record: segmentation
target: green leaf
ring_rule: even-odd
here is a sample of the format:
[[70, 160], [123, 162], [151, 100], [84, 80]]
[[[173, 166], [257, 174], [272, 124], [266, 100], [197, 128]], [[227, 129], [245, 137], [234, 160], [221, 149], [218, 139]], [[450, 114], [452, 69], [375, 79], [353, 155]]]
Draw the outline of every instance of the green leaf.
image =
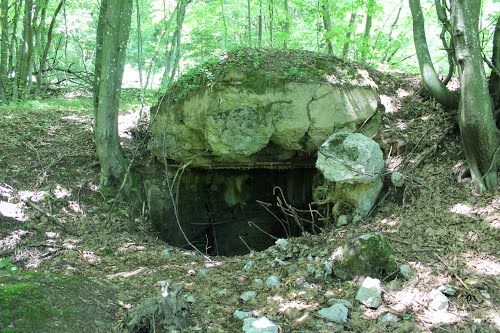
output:
[[9, 257], [7, 257], [0, 260], [0, 269], [4, 268], [5, 267], [10, 264], [11, 258]]

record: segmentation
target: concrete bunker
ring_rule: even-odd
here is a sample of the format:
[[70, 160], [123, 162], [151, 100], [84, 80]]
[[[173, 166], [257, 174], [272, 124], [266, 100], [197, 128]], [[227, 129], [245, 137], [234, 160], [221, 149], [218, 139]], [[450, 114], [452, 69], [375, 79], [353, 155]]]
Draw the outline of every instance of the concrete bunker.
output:
[[185, 247], [189, 242], [205, 253], [222, 255], [241, 254], [254, 250], [262, 250], [275, 243], [275, 238], [298, 236], [304, 231], [315, 232], [319, 226], [311, 223], [282, 222], [292, 218], [283, 212], [282, 205], [289, 205], [297, 211], [308, 210], [313, 200], [314, 182], [320, 179], [315, 166], [319, 148], [333, 133], [342, 132], [350, 133], [357, 132], [370, 136], [377, 132], [381, 121], [378, 110], [380, 103], [376, 85], [365, 69], [333, 57], [306, 51], [247, 49], [229, 53], [216, 61], [205, 64], [182, 77], [168, 90], [151, 112], [151, 138], [147, 147], [158, 161], [168, 166], [167, 179], [155, 179], [147, 181], [146, 188], [150, 215], [162, 239], [175, 246]]

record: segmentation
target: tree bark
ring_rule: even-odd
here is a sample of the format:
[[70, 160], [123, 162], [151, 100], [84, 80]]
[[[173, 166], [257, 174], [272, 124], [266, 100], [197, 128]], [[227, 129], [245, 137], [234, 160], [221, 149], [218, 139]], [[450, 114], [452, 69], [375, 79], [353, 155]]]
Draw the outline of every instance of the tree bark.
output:
[[428, 48], [425, 34], [424, 19], [420, 3], [420, 0], [409, 0], [413, 21], [413, 28], [414, 42], [423, 82], [430, 93], [437, 101], [446, 107], [451, 108], [458, 108], [458, 99], [455, 93], [450, 92], [439, 78], [434, 68], [433, 63]]
[[37, 87], [38, 91], [41, 91], [41, 87], [43, 82], [43, 73], [46, 67], [47, 60], [48, 54], [52, 41], [53, 36], [53, 32], [55, 25], [57, 17], [61, 10], [65, 1], [66, 0], [61, 0], [55, 10], [52, 16], [47, 33], [47, 37], [43, 52], [40, 61], [39, 70], [39, 74], [37, 80]]
[[331, 39], [332, 27], [329, 5], [329, 0], [321, 0], [322, 16], [323, 19], [324, 33], [327, 49], [327, 54], [332, 55], [333, 53], [333, 47]]
[[33, 5], [33, 0], [25, 0], [24, 8], [23, 29], [23, 38], [18, 56], [20, 58], [18, 70], [17, 74], [18, 76], [18, 88], [21, 92], [21, 97], [22, 99], [26, 98], [29, 93], [28, 88], [28, 81], [31, 81], [31, 75], [30, 70], [31, 60], [33, 52], [33, 27], [32, 23]]
[[489, 91], [492, 98], [497, 122], [497, 124], [500, 124], [500, 17], [499, 17], [496, 24], [495, 29], [493, 41], [493, 49], [491, 62], [493, 66], [489, 81]]
[[247, 26], [248, 40], [248, 44], [251, 48], [252, 46], [252, 41], [251, 16], [251, 4], [250, 0], [247, 0]]
[[366, 56], [370, 48], [370, 40], [369, 42], [371, 32], [373, 16], [373, 12], [376, 4], [375, 0], [368, 0], [367, 7], [367, 12], [364, 32], [363, 37], [361, 52], [361, 56], [360, 59], [362, 63], [366, 62]]
[[8, 90], [8, 60], [9, 48], [8, 43], [9, 39], [8, 34], [8, 0], [1, 0], [0, 7], [0, 28], [2, 32], [0, 40], [0, 100], [5, 103], [7, 102]]
[[117, 2], [102, 0], [98, 24], [97, 45], [100, 49], [96, 54], [100, 58], [96, 60], [96, 92], [97, 96], [94, 100], [96, 104], [95, 134], [97, 155], [101, 166], [100, 183], [100, 190], [106, 193], [113, 192], [122, 189], [124, 194], [128, 195], [132, 189], [132, 178], [128, 170], [128, 164], [121, 151], [118, 132], [118, 118], [119, 104], [125, 61], [127, 42], [129, 38], [133, 0], [122, 0]]
[[356, 29], [354, 29], [355, 26], [357, 14], [353, 11], [351, 14], [350, 21], [349, 20], [348, 30], [346, 34], [346, 40], [343, 46], [342, 59], [347, 59], [349, 52], [350, 45], [352, 32]]
[[290, 19], [290, 15], [289, 4], [288, 0], [284, 0], [285, 20], [284, 27], [284, 31], [286, 34], [286, 39], [283, 41], [284, 45], [283, 45], [286, 50], [288, 48], [287, 41], [290, 35], [290, 26], [291, 28]]
[[476, 189], [479, 192], [495, 188], [498, 183], [497, 175], [498, 167], [496, 154], [500, 143], [498, 130], [493, 117], [492, 106], [485, 75], [478, 30], [478, 24], [481, 5], [481, 0], [451, 0], [451, 18], [456, 56], [460, 78], [459, 124], [465, 152]]

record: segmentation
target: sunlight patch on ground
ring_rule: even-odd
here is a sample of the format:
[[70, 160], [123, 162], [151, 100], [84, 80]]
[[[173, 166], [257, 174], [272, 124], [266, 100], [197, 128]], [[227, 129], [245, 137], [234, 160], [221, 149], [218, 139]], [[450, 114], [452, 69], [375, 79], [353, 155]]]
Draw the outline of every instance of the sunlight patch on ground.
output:
[[385, 95], [380, 95], [381, 103], [383, 105], [385, 109], [385, 113], [395, 113], [399, 111], [398, 107], [398, 103], [396, 99], [393, 97]]
[[122, 114], [119, 115], [118, 125], [119, 133], [120, 138], [132, 139], [130, 129], [136, 125], [138, 123], [139, 119], [139, 111], [134, 111], [136, 112], [130, 112]]
[[61, 117], [61, 119], [78, 123], [84, 124], [91, 123], [92, 121], [91, 119], [87, 117], [83, 117], [75, 115], [69, 115], [67, 116]]
[[472, 215], [473, 211], [474, 211], [473, 207], [470, 206], [462, 203], [457, 203], [459, 204], [455, 204], [450, 210], [453, 214], [454, 213], [462, 215], [466, 215], [468, 216]]
[[71, 196], [71, 190], [68, 189], [60, 186], [61, 185], [57, 185], [52, 191], [54, 195], [57, 199], [60, 199]]
[[14, 249], [24, 235], [29, 234], [29, 232], [24, 230], [15, 230], [8, 235], [3, 239], [0, 240], [0, 251], [3, 251], [10, 250]]
[[494, 327], [500, 331], [500, 313], [497, 311], [496, 311], [491, 310], [487, 311], [487, 316], [491, 322], [495, 325], [496, 326]]
[[23, 212], [24, 205], [22, 204], [17, 204], [11, 203], [4, 201], [0, 201], [0, 215], [7, 217], [13, 218], [19, 221], [25, 221], [28, 219], [27, 218]]
[[464, 257], [466, 264], [471, 271], [473, 273], [477, 275], [500, 275], [500, 261], [493, 257], [482, 253], [480, 258], [479, 254], [467, 253]]

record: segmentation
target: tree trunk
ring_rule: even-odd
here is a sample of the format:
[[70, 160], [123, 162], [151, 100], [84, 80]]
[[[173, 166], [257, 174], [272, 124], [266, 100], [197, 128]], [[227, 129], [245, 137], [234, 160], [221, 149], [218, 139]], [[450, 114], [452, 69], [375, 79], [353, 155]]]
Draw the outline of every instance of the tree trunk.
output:
[[100, 183], [100, 189], [106, 193], [113, 192], [123, 188], [123, 194], [128, 195], [132, 189], [132, 178], [128, 170], [127, 162], [121, 151], [118, 132], [118, 118], [119, 104], [125, 61], [127, 42], [129, 38], [133, 0], [126, 0], [116, 1], [102, 0], [98, 24], [97, 43], [98, 49], [96, 63], [96, 92], [97, 96], [95, 100], [96, 104], [95, 134], [97, 155], [101, 166]]
[[496, 187], [498, 182], [497, 178], [498, 164], [495, 156], [499, 148], [499, 133], [494, 120], [491, 100], [484, 70], [478, 30], [478, 24], [481, 5], [481, 0], [451, 0], [451, 17], [455, 50], [460, 79], [459, 124], [464, 148], [475, 186], [477, 191], [482, 192]]
[[352, 32], [354, 31], [356, 19], [356, 12], [353, 11], [351, 14], [350, 21], [349, 20], [348, 30], [346, 34], [346, 40], [343, 46], [342, 58], [346, 60], [348, 56], [351, 39]]
[[274, 39], [274, 0], [270, 0], [269, 9], [269, 33], [270, 43], [270, 47], [273, 47]]
[[495, 113], [496, 115], [497, 125], [500, 125], [500, 17], [499, 17], [496, 24], [495, 29], [493, 41], [493, 47], [492, 58], [491, 62], [493, 66], [489, 81], [489, 87], [490, 95], [492, 96]]
[[16, 72], [17, 82], [17, 88], [21, 93], [21, 99], [23, 99], [30, 93], [27, 91], [28, 85], [28, 80], [31, 80], [30, 65], [33, 52], [33, 29], [32, 24], [33, 4], [33, 0], [25, 0], [24, 6], [23, 27], [23, 35], [17, 56], [18, 67]]
[[251, 48], [252, 46], [252, 41], [251, 16], [251, 4], [250, 0], [247, 0], [247, 22], [248, 44]]
[[324, 32], [325, 39], [327, 47], [327, 53], [330, 55], [334, 54], [333, 53], [333, 47], [331, 39], [332, 30], [332, 26], [330, 14], [329, 4], [329, 0], [321, 0], [322, 16], [323, 20]]
[[37, 89], [39, 93], [44, 79], [43, 74], [44, 70], [46, 69], [46, 65], [48, 54], [52, 40], [54, 27], [55, 27], [56, 19], [63, 5], [65, 0], [61, 0], [55, 10], [52, 16], [47, 33], [47, 37], [43, 52], [40, 60], [39, 69], [39, 73], [37, 79]]
[[283, 41], [284, 45], [283, 45], [286, 50], [288, 46], [287, 43], [287, 39], [289, 38], [290, 34], [290, 25], [291, 27], [290, 20], [291, 16], [290, 15], [289, 4], [288, 0], [284, 0], [285, 21], [284, 27], [284, 31], [286, 35], [286, 39]]
[[367, 7], [367, 11], [366, 20], [363, 38], [361, 52], [361, 62], [365, 62], [366, 60], [366, 55], [369, 51], [370, 47], [370, 40], [369, 42], [371, 32], [372, 22], [372, 18], [375, 5], [375, 0], [368, 0]]
[[262, 0], [260, 0], [259, 3], [259, 8], [258, 27], [258, 46], [260, 47], [262, 46], [263, 32], [263, 13], [262, 4]]
[[1, 0], [0, 7], [0, 28], [2, 32], [0, 37], [0, 98], [1, 102], [7, 102], [8, 90], [8, 62], [9, 48], [8, 43], [9, 39], [8, 34], [8, 0]]
[[409, 0], [413, 21], [413, 30], [414, 42], [423, 82], [430, 93], [437, 101], [446, 107], [451, 108], [456, 108], [458, 105], [458, 99], [455, 93], [450, 92], [439, 78], [435, 71], [431, 57], [428, 48], [425, 34], [424, 19], [420, 3], [420, 0]]

